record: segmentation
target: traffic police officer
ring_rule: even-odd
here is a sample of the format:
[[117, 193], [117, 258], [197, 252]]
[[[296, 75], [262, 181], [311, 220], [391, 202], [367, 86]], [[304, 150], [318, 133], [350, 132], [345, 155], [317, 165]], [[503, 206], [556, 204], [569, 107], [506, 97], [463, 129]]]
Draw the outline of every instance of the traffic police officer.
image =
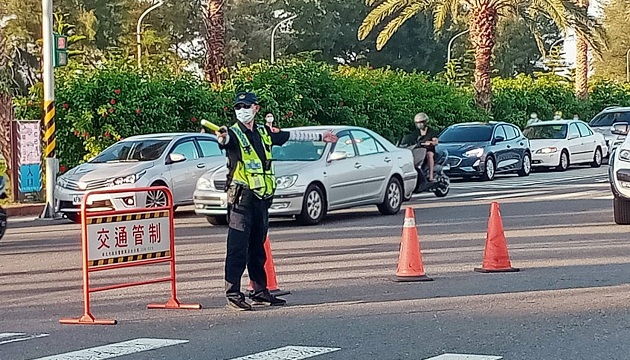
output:
[[249, 297], [255, 305], [277, 306], [284, 305], [286, 301], [271, 295], [267, 287], [264, 265], [266, 258], [264, 247], [268, 230], [268, 212], [276, 186], [272, 162], [272, 146], [280, 146], [289, 140], [298, 141], [317, 141], [334, 142], [338, 139], [332, 132], [284, 131], [276, 129], [272, 130], [266, 126], [256, 124], [254, 120], [256, 114], [260, 109], [256, 95], [247, 91], [236, 95], [234, 109], [238, 121], [228, 129], [224, 126], [219, 131], [218, 139], [221, 147], [226, 151], [228, 171], [227, 187], [228, 201], [228, 218], [229, 226], [227, 240], [227, 251], [225, 267], [227, 305], [238, 310], [251, 310], [252, 306], [246, 301], [245, 296], [241, 291], [241, 279], [246, 266], [254, 289], [249, 293]]

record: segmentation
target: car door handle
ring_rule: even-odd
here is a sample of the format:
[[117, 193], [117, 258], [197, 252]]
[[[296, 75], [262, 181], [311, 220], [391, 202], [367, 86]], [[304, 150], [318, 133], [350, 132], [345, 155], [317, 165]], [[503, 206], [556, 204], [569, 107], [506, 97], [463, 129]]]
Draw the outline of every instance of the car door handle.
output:
[[508, 150], [510, 148], [512, 147], [509, 145], [507, 145]]
[[358, 169], [359, 168], [361, 167], [361, 164], [359, 163], [355, 163], [354, 167]]
[[388, 157], [385, 157], [384, 160], [387, 164], [388, 163], [392, 160]]
[[197, 164], [196, 167], [201, 169], [205, 168], [205, 164]]
[[525, 144], [522, 142], [521, 141], [520, 146], [523, 146]]

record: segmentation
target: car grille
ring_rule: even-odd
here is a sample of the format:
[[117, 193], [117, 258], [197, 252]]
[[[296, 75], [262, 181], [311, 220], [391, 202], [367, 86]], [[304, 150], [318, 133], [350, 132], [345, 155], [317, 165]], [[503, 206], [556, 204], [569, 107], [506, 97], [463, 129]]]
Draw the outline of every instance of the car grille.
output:
[[86, 188], [82, 189], [78, 186], [78, 182], [72, 181], [73, 180], [68, 180], [62, 185], [64, 185], [63, 187], [70, 190], [80, 191], [93, 190], [107, 187], [108, 185], [108, 180], [98, 180], [86, 183]]
[[456, 157], [448, 157], [447, 162], [447, 164], [451, 166], [452, 167], [458, 167], [463, 159]]
[[215, 179], [214, 184], [215, 189], [220, 190], [225, 190], [226, 185], [227, 181], [228, 180], [216, 180]]

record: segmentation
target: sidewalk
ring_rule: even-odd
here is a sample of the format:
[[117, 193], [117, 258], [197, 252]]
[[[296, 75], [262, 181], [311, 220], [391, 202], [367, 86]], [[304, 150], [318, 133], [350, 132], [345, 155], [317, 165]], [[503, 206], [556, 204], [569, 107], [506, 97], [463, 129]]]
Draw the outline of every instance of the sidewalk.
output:
[[43, 212], [45, 204], [41, 203], [36, 203], [32, 204], [10, 204], [2, 207], [6, 210], [8, 217], [22, 217], [39, 216]]

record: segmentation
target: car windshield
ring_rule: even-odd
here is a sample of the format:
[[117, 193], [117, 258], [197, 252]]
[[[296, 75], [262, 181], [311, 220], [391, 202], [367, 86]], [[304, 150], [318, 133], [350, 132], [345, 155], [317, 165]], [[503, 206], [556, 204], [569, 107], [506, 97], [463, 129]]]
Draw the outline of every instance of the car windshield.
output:
[[272, 151], [273, 159], [277, 161], [316, 161], [322, 157], [326, 144], [325, 142], [317, 141], [289, 141], [280, 147], [273, 147]]
[[126, 141], [122, 141], [115, 144], [105, 150], [89, 162], [94, 163], [126, 162], [141, 161], [154, 161], [160, 157], [170, 142], [170, 140], [166, 140], [146, 139], [148, 140]]
[[481, 125], [477, 126], [455, 126], [447, 128], [438, 138], [439, 143], [457, 143], [480, 142], [485, 142], [490, 141], [492, 134], [494, 128], [490, 125]]
[[541, 125], [526, 127], [523, 132], [526, 137], [531, 140], [540, 139], [565, 139], [567, 132], [567, 124], [562, 124], [560, 125]]
[[589, 123], [590, 126], [595, 127], [610, 127], [615, 123], [622, 122], [626, 122], [630, 123], [630, 112], [608, 112], [599, 114], [592, 119]]

